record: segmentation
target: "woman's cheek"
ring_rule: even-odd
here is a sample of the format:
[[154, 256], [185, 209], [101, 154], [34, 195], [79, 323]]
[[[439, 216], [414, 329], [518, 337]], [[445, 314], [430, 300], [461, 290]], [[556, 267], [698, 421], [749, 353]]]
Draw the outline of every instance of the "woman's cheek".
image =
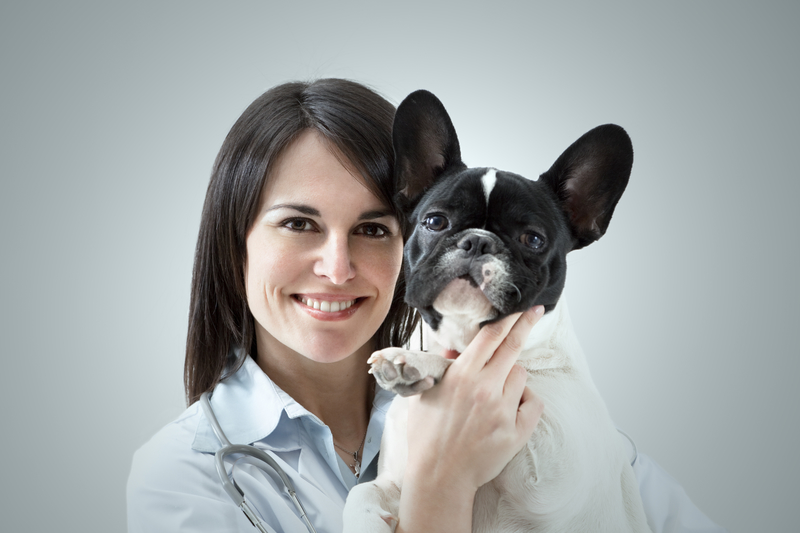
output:
[[402, 266], [402, 238], [396, 237], [389, 242], [386, 250], [381, 259], [382, 267], [385, 273], [384, 274], [393, 291]]

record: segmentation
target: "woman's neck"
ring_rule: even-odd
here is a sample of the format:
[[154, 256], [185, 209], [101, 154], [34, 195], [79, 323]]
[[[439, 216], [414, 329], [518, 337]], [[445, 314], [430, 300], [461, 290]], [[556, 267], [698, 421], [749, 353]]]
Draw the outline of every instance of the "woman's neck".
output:
[[358, 448], [366, 432], [374, 394], [374, 378], [368, 374], [367, 359], [372, 352], [371, 342], [344, 359], [336, 362], [326, 363], [317, 362], [294, 352], [279, 349], [271, 350], [259, 342], [259, 352], [255, 361], [277, 386], [319, 419], [331, 429], [336, 443], [343, 447], [354, 450]]

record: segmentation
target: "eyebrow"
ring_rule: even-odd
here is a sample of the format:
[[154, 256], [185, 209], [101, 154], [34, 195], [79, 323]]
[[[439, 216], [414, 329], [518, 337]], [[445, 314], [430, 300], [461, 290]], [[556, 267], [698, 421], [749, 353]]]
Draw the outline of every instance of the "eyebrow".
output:
[[[280, 209], [289, 209], [294, 210], [306, 215], [320, 217], [321, 215], [320, 211], [313, 207], [301, 204], [278, 204], [271, 207], [265, 212], [269, 212]], [[372, 220], [395, 215], [389, 210], [373, 210], [371, 211], [366, 211], [359, 215], [358, 220]]]
[[377, 219], [389, 216], [390, 217], [395, 215], [387, 210], [373, 210], [375, 211], [370, 211], [362, 213], [359, 217], [359, 220], [370, 220]]
[[284, 209], [291, 209], [310, 216], [316, 216], [318, 217], [322, 215], [318, 210], [309, 206], [304, 205], [300, 204], [278, 204], [271, 207], [265, 212], [270, 212], [275, 210]]

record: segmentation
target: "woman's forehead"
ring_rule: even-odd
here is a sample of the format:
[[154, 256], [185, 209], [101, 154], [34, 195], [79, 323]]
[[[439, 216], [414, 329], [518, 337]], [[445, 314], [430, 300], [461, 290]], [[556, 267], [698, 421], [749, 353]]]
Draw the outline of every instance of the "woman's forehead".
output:
[[308, 130], [303, 133], [281, 154], [265, 184], [262, 196], [262, 206], [290, 201], [301, 202], [316, 207], [346, 205], [352, 207], [362, 206], [361, 211], [389, 210], [390, 208], [367, 187], [364, 179], [342, 155], [331, 149], [330, 143], [314, 130]]

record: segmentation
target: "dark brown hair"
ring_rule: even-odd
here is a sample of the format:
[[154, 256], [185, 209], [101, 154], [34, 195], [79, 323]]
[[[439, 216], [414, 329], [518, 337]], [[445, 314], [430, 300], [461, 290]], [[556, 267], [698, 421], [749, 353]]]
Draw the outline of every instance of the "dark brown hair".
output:
[[[314, 129], [356, 170], [367, 187], [403, 221], [393, 202], [394, 190], [392, 182], [393, 154], [391, 133], [395, 107], [369, 88], [351, 81], [338, 79], [323, 79], [311, 83], [297, 82], [282, 84], [269, 90], [253, 102], [238, 119], [224, 141], [214, 165], [204, 204], [194, 262], [184, 374], [184, 382], [188, 404], [197, 401], [203, 392], [212, 390], [216, 384], [240, 368], [248, 354], [256, 355], [254, 320], [247, 304], [244, 275], [246, 256], [246, 235], [254, 221], [263, 188], [278, 157], [305, 130]], [[406, 345], [418, 317], [403, 301], [404, 283], [402, 269], [389, 313], [376, 334], [376, 348]]]

